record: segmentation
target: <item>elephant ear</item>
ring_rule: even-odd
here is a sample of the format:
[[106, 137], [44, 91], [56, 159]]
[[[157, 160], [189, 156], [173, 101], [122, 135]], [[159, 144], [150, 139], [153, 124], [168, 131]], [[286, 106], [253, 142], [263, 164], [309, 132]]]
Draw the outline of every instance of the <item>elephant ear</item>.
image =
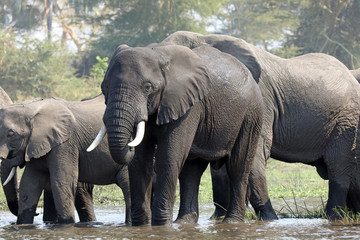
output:
[[228, 36], [225, 36], [227, 37], [221, 40], [223, 41], [219, 41], [211, 40], [209, 44], [223, 52], [227, 53], [233, 56], [243, 63], [250, 71], [253, 77], [258, 84], [260, 78], [261, 72], [261, 67], [255, 56], [257, 56], [256, 55], [251, 47], [251, 45], [244, 41], [244, 40]]
[[[30, 121], [31, 127], [31, 132], [26, 150], [25, 157], [25, 161], [28, 161], [32, 158], [38, 158], [43, 156], [47, 154], [53, 148], [65, 142], [70, 138], [74, 131], [75, 118], [71, 111], [66, 107], [63, 101], [59, 100], [52, 99], [48, 99], [35, 106], [35, 111]], [[33, 107], [34, 105], [38, 103], [34, 103]]]
[[153, 49], [159, 53], [160, 57], [160, 65], [166, 80], [165, 86], [163, 91], [158, 110], [157, 123], [158, 125], [162, 125], [178, 119], [182, 116], [197, 102], [202, 100], [211, 89], [211, 84], [207, 68], [199, 57], [192, 51], [186, 47], [175, 45], [170, 45], [166, 46], [161, 46]]

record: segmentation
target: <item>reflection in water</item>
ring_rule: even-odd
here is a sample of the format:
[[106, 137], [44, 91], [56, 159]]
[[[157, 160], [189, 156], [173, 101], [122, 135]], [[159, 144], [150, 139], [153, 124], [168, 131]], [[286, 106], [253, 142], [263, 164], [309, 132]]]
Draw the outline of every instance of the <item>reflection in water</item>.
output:
[[41, 214], [35, 218], [35, 224], [29, 225], [10, 225], [17, 220], [10, 212], [0, 211], [0, 239], [9, 239], [13, 238], [20, 239], [142, 239], [146, 238], [155, 239], [225, 239], [223, 238], [232, 239], [336, 239], [340, 238], [353, 239], [360, 239], [360, 230], [359, 226], [349, 226], [337, 225], [322, 219], [300, 219], [290, 218], [273, 221], [263, 222], [252, 221], [240, 224], [222, 224], [221, 222], [207, 219], [213, 211], [213, 207], [210, 203], [200, 208], [200, 218], [198, 224], [175, 224], [171, 227], [167, 226], [150, 226], [132, 227], [124, 225], [124, 207], [112, 206], [98, 206], [95, 211], [98, 221], [89, 223], [80, 223], [64, 225], [43, 224]]

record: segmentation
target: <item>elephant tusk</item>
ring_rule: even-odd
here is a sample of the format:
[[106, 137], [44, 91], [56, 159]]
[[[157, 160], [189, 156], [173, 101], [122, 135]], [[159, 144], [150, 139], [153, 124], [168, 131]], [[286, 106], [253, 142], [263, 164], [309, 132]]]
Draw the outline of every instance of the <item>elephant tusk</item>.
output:
[[3, 186], [7, 185], [11, 180], [14, 176], [16, 171], [16, 167], [13, 167], [11, 170], [10, 174], [9, 175], [3, 184]]
[[134, 140], [129, 143], [128, 144], [129, 147], [135, 147], [139, 145], [143, 139], [145, 131], [145, 121], [141, 121], [137, 126], [137, 130], [136, 135]]
[[90, 152], [96, 148], [104, 137], [107, 131], [105, 124], [103, 124], [98, 134], [92, 143], [87, 149], [87, 152]]

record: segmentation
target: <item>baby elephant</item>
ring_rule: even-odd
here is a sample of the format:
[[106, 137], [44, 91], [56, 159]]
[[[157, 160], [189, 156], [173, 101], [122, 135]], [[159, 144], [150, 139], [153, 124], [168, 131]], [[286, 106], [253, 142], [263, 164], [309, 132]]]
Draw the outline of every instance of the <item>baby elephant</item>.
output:
[[130, 198], [128, 172], [127, 167], [120, 166], [113, 161], [108, 150], [107, 141], [103, 141], [99, 147], [90, 153], [86, 152], [86, 148], [91, 142], [102, 125], [101, 118], [105, 110], [104, 97], [102, 95], [88, 100], [71, 102], [56, 98], [37, 100], [6, 106], [0, 110], [0, 159], [10, 159], [14, 166], [25, 165], [25, 169], [21, 181], [19, 191], [18, 217], [17, 224], [32, 223], [39, 198], [44, 189], [51, 189], [59, 223], [73, 223], [75, 219], [74, 214], [75, 197], [78, 181], [94, 184], [104, 185], [115, 183], [122, 189], [126, 204], [126, 222], [130, 222]]

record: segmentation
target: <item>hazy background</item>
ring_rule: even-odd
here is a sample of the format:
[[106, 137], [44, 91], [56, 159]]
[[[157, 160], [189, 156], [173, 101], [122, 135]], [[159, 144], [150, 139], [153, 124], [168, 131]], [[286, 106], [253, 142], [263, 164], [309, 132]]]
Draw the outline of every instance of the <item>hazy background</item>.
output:
[[150, 43], [162, 41], [165, 37], [177, 30], [186, 30], [201, 33], [217, 33], [226, 34], [241, 38], [279, 56], [287, 58], [311, 52], [320, 52], [333, 55], [351, 69], [360, 67], [360, 0], [215, 0], [107, 0], [103, 1], [93, 0], [0, 0], [0, 84], [15, 102], [38, 97], [58, 96], [72, 101], [100, 94], [100, 85], [109, 60], [116, 47], [121, 44], [132, 46], [144, 46]]

